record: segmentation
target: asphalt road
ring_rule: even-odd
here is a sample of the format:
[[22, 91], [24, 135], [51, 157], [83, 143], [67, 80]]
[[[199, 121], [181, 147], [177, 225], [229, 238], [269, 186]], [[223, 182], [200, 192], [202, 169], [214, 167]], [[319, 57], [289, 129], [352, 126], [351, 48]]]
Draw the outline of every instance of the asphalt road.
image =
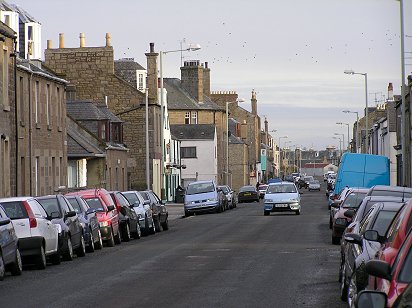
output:
[[236, 209], [218, 214], [206, 214], [181, 219], [177, 214], [180, 209], [176, 206], [170, 207], [175, 219], [170, 222], [170, 230], [99, 251], [57, 266], [50, 265], [43, 271], [26, 268], [21, 277], [8, 276], [0, 284], [0, 307], [198, 307], [345, 307], [338, 297], [339, 291], [338, 275], [339, 247], [331, 245], [327, 206], [324, 192], [308, 192], [302, 189], [302, 215], [278, 213], [263, 217], [263, 205], [258, 203], [240, 204]]

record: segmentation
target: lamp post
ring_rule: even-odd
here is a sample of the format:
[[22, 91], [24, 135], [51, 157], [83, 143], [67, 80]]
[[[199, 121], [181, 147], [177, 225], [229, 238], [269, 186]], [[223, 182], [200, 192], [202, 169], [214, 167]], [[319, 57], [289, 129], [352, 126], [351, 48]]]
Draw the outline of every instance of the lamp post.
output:
[[161, 111], [161, 127], [160, 131], [161, 151], [161, 162], [160, 166], [161, 172], [161, 195], [162, 193], [161, 199], [163, 199], [164, 176], [164, 170], [165, 148], [164, 131], [165, 127], [164, 114], [165, 110], [164, 109], [164, 98], [163, 91], [164, 93], [163, 72], [163, 55], [169, 53], [187, 51], [195, 51], [201, 49], [200, 44], [192, 44], [194, 45], [189, 45], [189, 47], [185, 49], [181, 49], [168, 51], [159, 51], [159, 63], [160, 83], [160, 87], [161, 91], [160, 95]]
[[281, 149], [280, 145], [281, 139], [285, 139], [289, 137], [287, 136], [281, 136], [283, 137], [279, 137], [279, 156], [280, 160], [279, 169], [279, 175], [283, 174], [282, 173], [282, 156]]
[[365, 152], [368, 153], [369, 153], [369, 142], [368, 117], [368, 99], [367, 80], [367, 73], [361, 73], [355, 72], [352, 70], [345, 70], [344, 72], [345, 74], [356, 75], [361, 75], [365, 77], [365, 107], [366, 105], [365, 112], [365, 138], [366, 148]]
[[348, 132], [347, 139], [348, 146], [347, 149], [349, 152], [350, 142], [350, 137], [349, 133], [350, 135], [349, 128], [349, 123], [338, 122], [335, 124], [340, 125], [346, 125], [347, 127]]
[[358, 135], [359, 127], [359, 115], [357, 111], [343, 110], [344, 113], [355, 113], [356, 115], [356, 133], [355, 131], [356, 136], [355, 140], [356, 144], [355, 153], [357, 153], [357, 149], [359, 145], [359, 139]]
[[225, 180], [226, 185], [229, 185], [229, 104], [237, 102], [237, 103], [242, 102], [246, 101], [245, 100], [241, 98], [237, 98], [235, 102], [226, 102], [226, 172], [225, 170], [226, 176], [226, 182]]
[[343, 151], [342, 150], [344, 148], [345, 144], [345, 139], [344, 134], [338, 133], [334, 133], [334, 135], [338, 135], [343, 137], [342, 138], [341, 140], [342, 140], [341, 154], [341, 156]]
[[339, 151], [341, 157], [342, 154], [342, 139], [339, 137], [331, 137], [334, 139], [338, 139], [339, 141]]

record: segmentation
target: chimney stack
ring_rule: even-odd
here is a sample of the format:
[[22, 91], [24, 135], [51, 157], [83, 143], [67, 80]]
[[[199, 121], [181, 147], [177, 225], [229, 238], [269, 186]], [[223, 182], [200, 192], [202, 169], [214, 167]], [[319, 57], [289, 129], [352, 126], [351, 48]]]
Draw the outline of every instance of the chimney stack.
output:
[[110, 33], [106, 33], [106, 47], [110, 47], [111, 45], [111, 35]]
[[47, 40], [47, 49], [52, 49], [52, 40]]
[[64, 48], [64, 33], [59, 33], [59, 48]]
[[154, 52], [154, 43], [150, 43], [150, 52], [145, 54], [147, 58], [147, 82], [148, 94], [149, 104], [158, 104], [158, 73], [157, 58], [159, 54]]
[[252, 93], [251, 104], [252, 110], [251, 110], [253, 115], [257, 115], [257, 104], [256, 93], [254, 89], [253, 88]]
[[266, 115], [265, 118], [265, 122], [264, 120], [265, 127], [265, 131], [267, 135], [268, 133], [268, 123]]
[[210, 96], [210, 69], [208, 66], [208, 62], [205, 62], [205, 65], [203, 71], [203, 91], [204, 95], [209, 96]]
[[391, 83], [389, 83], [388, 88], [388, 101], [392, 101], [394, 100], [393, 93], [393, 84]]
[[80, 48], [86, 47], [85, 46], [85, 35], [84, 33], [80, 33]]
[[204, 68], [200, 65], [199, 60], [192, 60], [190, 61], [185, 61], [183, 67], [181, 67], [181, 81], [182, 85], [190, 95], [194, 97], [199, 103], [203, 103], [204, 99], [203, 95], [204, 95], [204, 82], [203, 78], [204, 74]]

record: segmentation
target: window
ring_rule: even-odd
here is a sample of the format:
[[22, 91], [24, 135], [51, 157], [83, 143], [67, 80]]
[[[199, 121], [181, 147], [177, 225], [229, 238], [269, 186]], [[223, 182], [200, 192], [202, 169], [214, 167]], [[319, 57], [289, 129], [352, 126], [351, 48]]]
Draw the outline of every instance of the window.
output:
[[9, 110], [10, 107], [9, 102], [8, 90], [9, 80], [8, 56], [8, 50], [6, 46], [3, 46], [3, 52], [2, 57], [3, 55], [2, 64], [2, 72], [1, 76], [2, 80], [2, 90], [3, 92], [1, 98], [2, 96], [2, 101], [3, 107], [4, 109]]
[[185, 115], [185, 124], [190, 124], [190, 112], [186, 112]]
[[196, 147], [181, 147], [181, 158], [197, 158], [196, 153]]
[[61, 110], [62, 106], [61, 105], [60, 93], [60, 89], [58, 86], [56, 89], [56, 93], [57, 109], [57, 121], [58, 125], [61, 124], [61, 112], [62, 114]]
[[143, 74], [139, 74], [138, 79], [138, 88], [139, 90], [143, 90], [144, 89], [143, 80]]
[[112, 141], [114, 142], [121, 143], [121, 125], [117, 123], [115, 124], [112, 123]]
[[20, 119], [23, 124], [24, 122], [25, 117], [24, 102], [24, 78], [22, 77], [20, 77], [19, 84], [19, 101], [20, 115]]
[[10, 15], [5, 15], [4, 18], [4, 23], [8, 26], [10, 27]]
[[191, 115], [191, 124], [198, 124], [197, 121], [197, 112], [195, 111], [193, 112], [192, 110]]
[[102, 140], [106, 140], [106, 124], [105, 122], [101, 122], [100, 125], [100, 137]]
[[39, 81], [36, 81], [34, 90], [35, 92], [34, 97], [34, 101], [35, 107], [34, 105], [35, 117], [35, 123], [39, 123], [39, 117], [38, 119], [39, 111], [39, 107], [38, 109], [39, 103], [39, 92], [40, 90], [39, 85]]
[[51, 125], [51, 113], [50, 96], [50, 86], [48, 83], [46, 86], [46, 109], [47, 125]]

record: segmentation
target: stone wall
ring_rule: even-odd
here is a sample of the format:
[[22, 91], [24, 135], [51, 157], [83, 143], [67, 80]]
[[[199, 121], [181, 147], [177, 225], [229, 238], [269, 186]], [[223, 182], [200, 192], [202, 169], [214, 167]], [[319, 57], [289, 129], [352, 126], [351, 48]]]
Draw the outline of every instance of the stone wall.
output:
[[249, 184], [248, 156], [248, 148], [246, 144], [229, 144], [229, 169], [232, 175], [231, 178], [231, 186], [233, 190], [238, 191], [240, 187], [244, 186]]

